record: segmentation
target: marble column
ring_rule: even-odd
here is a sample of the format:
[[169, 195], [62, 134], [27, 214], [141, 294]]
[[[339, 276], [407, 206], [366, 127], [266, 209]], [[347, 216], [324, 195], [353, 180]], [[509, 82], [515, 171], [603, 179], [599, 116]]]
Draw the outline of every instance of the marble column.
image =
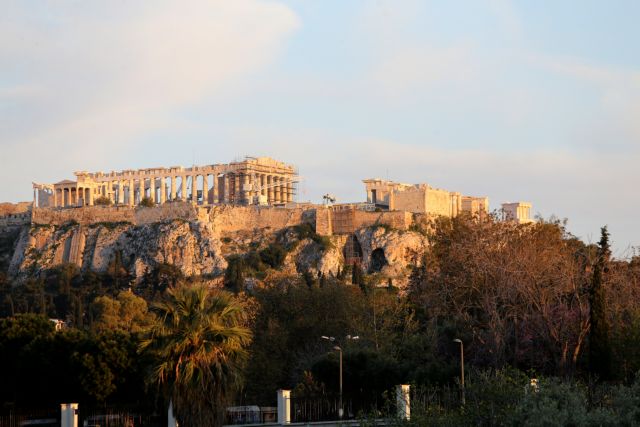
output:
[[278, 203], [281, 202], [280, 182], [280, 177], [275, 176], [273, 177], [274, 185], [274, 202]]
[[229, 203], [229, 186], [230, 188], [229, 181], [229, 176], [230, 175], [226, 174], [222, 177], [223, 185], [223, 203]]
[[159, 179], [160, 192], [159, 196], [160, 200], [160, 204], [164, 204], [166, 197], [166, 191], [165, 180], [164, 176], [161, 176]]
[[145, 197], [145, 182], [144, 177], [140, 177], [139, 182], [139, 192], [138, 203], [140, 203]]
[[212, 191], [211, 203], [214, 204], [219, 202], [219, 185], [218, 180], [217, 173], [214, 173], [212, 177], [212, 182], [211, 193]]
[[151, 200], [155, 205], [156, 201], [156, 178], [157, 177], [153, 176], [149, 178], [150, 192], [150, 196]]
[[197, 204], [198, 203], [197, 192], [197, 175], [193, 175], [191, 178], [191, 200], [193, 204]]
[[272, 186], [274, 183], [273, 178], [270, 174], [266, 176], [267, 186], [267, 199], [269, 204], [272, 204], [274, 201], [274, 190]]
[[293, 183], [290, 181], [286, 183], [286, 201], [289, 203], [293, 202]]
[[57, 191], [54, 187], [53, 192], [53, 207], [57, 207]]
[[89, 206], [93, 206], [94, 204], [94, 188], [90, 188], [87, 190], [88, 196], [88, 200]]
[[134, 180], [130, 178], [129, 182], [128, 191], [129, 200], [128, 198], [128, 205], [130, 206], [134, 206], [135, 204], [135, 191]]
[[266, 175], [264, 174], [260, 174], [259, 177], [260, 195], [265, 196], [267, 195], [265, 187], [266, 183]]
[[174, 175], [170, 177], [171, 181], [170, 188], [170, 198], [173, 202], [176, 198], [176, 181], [177, 177]]
[[285, 203], [286, 201], [286, 193], [285, 188], [286, 190], [286, 185], [284, 180], [285, 179], [281, 177], [280, 180], [280, 184], [279, 188], [280, 194], [280, 199], [282, 203]]
[[242, 181], [242, 202], [246, 203], [247, 204], [251, 204], [251, 191], [249, 190], [250, 186], [250, 178], [248, 174], [244, 174], [243, 173], [241, 183]]
[[124, 200], [123, 199], [123, 184], [121, 180], [118, 180], [117, 183], [117, 204], [123, 204]]

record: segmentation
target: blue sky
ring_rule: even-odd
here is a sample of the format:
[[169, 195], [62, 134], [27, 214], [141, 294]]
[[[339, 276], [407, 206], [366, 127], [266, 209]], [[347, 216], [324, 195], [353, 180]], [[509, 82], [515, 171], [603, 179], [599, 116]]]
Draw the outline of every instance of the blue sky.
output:
[[600, 225], [609, 225], [618, 256], [631, 255], [629, 248], [640, 245], [638, 182], [640, 178], [640, 28], [636, 23], [640, 10], [638, 1], [488, 1], [338, 0], [306, 1], [214, 0], [113, 2], [0, 0], [0, 148], [0, 176], [6, 184], [0, 191], [0, 201], [29, 200], [31, 181], [50, 182], [72, 177], [75, 170], [104, 170], [227, 162], [245, 155], [268, 155], [297, 165], [304, 179], [297, 199], [317, 201], [328, 191], [343, 201], [363, 200], [362, 178], [379, 177], [408, 182], [422, 182], [467, 194], [489, 196], [493, 209], [504, 201], [527, 200], [538, 214], [569, 219], [569, 230], [588, 241], [597, 241]]

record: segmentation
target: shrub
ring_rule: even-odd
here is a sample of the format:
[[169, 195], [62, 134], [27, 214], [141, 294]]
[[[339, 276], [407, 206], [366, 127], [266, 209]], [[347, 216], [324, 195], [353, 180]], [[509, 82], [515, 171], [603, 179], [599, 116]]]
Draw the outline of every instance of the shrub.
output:
[[144, 197], [140, 202], [140, 206], [145, 207], [154, 207], [155, 205], [155, 203], [148, 197]]
[[272, 243], [267, 247], [260, 252], [260, 258], [262, 262], [266, 264], [275, 269], [280, 268], [283, 264], [286, 257], [287, 252], [284, 247], [280, 244], [276, 243]]
[[112, 204], [112, 203], [111, 199], [105, 196], [101, 196], [94, 200], [94, 204], [100, 206], [108, 206]]

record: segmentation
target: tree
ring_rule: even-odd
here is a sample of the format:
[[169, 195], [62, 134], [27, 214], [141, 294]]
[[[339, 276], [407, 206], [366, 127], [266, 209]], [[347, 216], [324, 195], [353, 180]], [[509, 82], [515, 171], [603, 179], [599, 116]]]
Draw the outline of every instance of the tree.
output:
[[609, 234], [606, 226], [601, 229], [601, 238], [598, 247], [598, 252], [596, 262], [593, 268], [593, 274], [589, 297], [590, 302], [589, 369], [592, 374], [597, 374], [599, 378], [605, 380], [609, 378], [611, 370], [611, 351], [609, 341], [609, 326], [607, 318], [606, 300], [603, 276], [607, 271], [610, 255]]
[[91, 306], [94, 317], [92, 328], [98, 331], [125, 331], [135, 333], [140, 332], [147, 328], [152, 322], [152, 315], [148, 313], [146, 301], [130, 292], [126, 291], [121, 291], [115, 299], [107, 296], [96, 297]]
[[219, 425], [224, 409], [241, 383], [241, 370], [247, 354], [245, 349], [251, 341], [251, 333], [243, 324], [243, 305], [232, 294], [222, 291], [211, 291], [202, 285], [172, 287], [168, 290], [166, 300], [154, 306], [158, 317], [148, 336], [142, 343], [142, 348], [149, 349], [156, 361], [150, 378], [151, 382], [160, 386], [166, 397], [172, 401], [178, 420], [185, 425]]

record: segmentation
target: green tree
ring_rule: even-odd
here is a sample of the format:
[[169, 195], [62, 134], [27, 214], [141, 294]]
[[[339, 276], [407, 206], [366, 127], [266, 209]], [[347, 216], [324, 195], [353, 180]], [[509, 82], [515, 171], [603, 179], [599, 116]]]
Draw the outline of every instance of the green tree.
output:
[[145, 300], [127, 291], [122, 291], [114, 298], [103, 296], [98, 297], [91, 303], [91, 308], [94, 320], [92, 326], [95, 331], [125, 331], [134, 333], [141, 332], [151, 325], [152, 320], [152, 316], [148, 311], [147, 304]]
[[606, 297], [605, 292], [604, 275], [607, 271], [610, 255], [609, 234], [606, 226], [601, 229], [601, 238], [599, 242], [596, 262], [594, 266], [589, 298], [590, 302], [589, 363], [590, 372], [597, 375], [600, 379], [605, 380], [610, 377], [611, 369], [611, 352], [609, 340], [609, 326], [607, 318]]
[[152, 327], [149, 335], [142, 343], [142, 347], [150, 350], [155, 361], [150, 380], [160, 386], [166, 397], [172, 401], [178, 418], [185, 425], [219, 425], [224, 409], [241, 383], [241, 371], [247, 355], [245, 348], [251, 342], [251, 332], [243, 326], [244, 317], [243, 306], [232, 294], [222, 291], [211, 291], [202, 285], [176, 287], [168, 290], [166, 300], [156, 305], [157, 320]]

